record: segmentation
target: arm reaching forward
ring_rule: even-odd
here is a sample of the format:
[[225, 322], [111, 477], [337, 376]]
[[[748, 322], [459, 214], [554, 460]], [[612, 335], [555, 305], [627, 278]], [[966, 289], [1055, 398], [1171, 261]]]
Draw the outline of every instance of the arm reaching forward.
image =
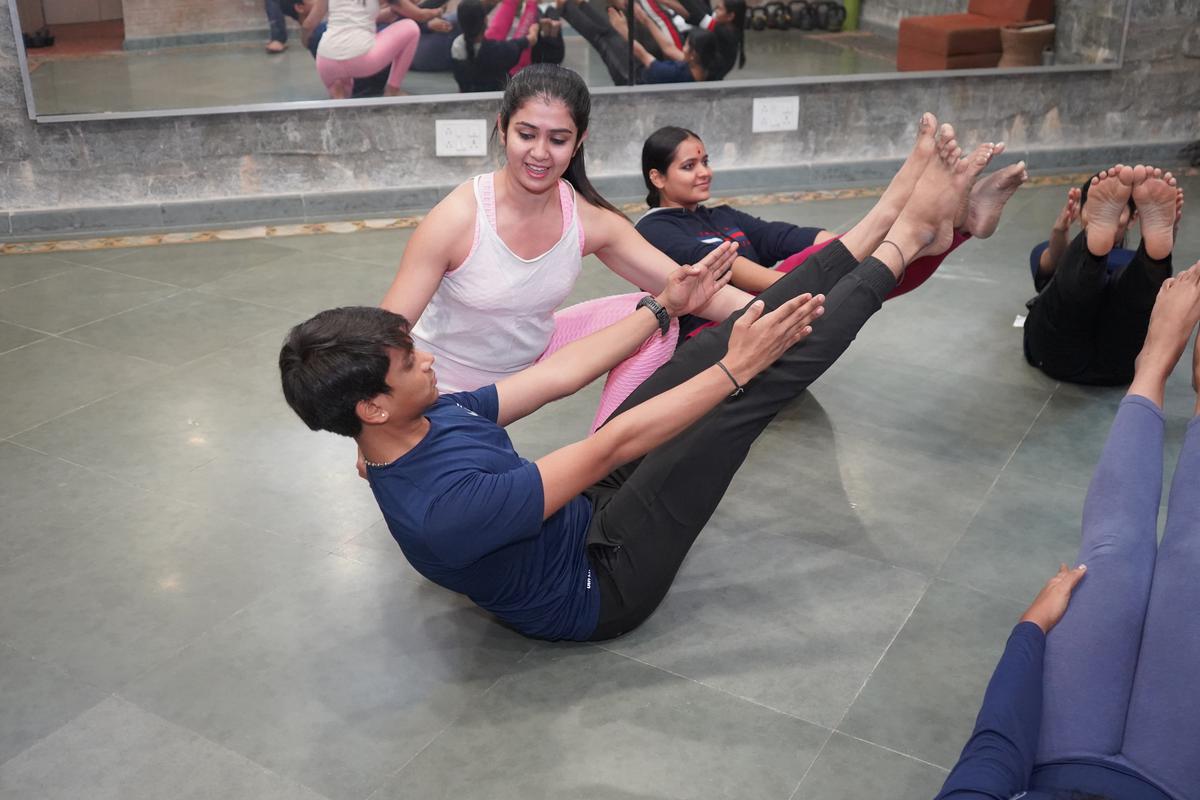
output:
[[[628, 316], [614, 324], [567, 345], [549, 357], [498, 383], [497, 388], [499, 403], [498, 423], [504, 425], [528, 415], [547, 403], [575, 393], [631, 355], [650, 335], [658, 335], [659, 327], [655, 314], [647, 308], [631, 308]], [[725, 244], [711, 252], [694, 266], [679, 268], [670, 275], [666, 287], [655, 299], [671, 317], [676, 317], [708, 302], [714, 293], [727, 284], [732, 274], [730, 267], [736, 253], [736, 245]]]
[[730, 374], [716, 364], [687, 381], [620, 414], [589, 438], [550, 453], [536, 462], [542, 479], [544, 499], [544, 517], [549, 517], [573, 498], [617, 467], [642, 456], [681, 433], [732, 393], [731, 377], [742, 386], [776, 360], [788, 349], [812, 333], [811, 323], [822, 313], [824, 297], [803, 294], [785, 303], [772, 312], [764, 314], [762, 302], [753, 302], [733, 326], [726, 355], [721, 361]]

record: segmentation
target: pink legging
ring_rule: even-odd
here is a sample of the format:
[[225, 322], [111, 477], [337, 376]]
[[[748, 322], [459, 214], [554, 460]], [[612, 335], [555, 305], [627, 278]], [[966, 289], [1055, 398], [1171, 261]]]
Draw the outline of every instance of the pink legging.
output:
[[[632, 354], [609, 372], [601, 397], [601, 401], [590, 429], [593, 433], [638, 386], [672, 357], [677, 343], [679, 330], [677, 320], [673, 319], [665, 337], [656, 332]], [[595, 299], [571, 306], [555, 313], [555, 328], [547, 347], [538, 360], [540, 361], [564, 346], [619, 321], [634, 312], [637, 303], [646, 293], [633, 293]]]
[[[316, 64], [319, 77], [330, 92], [339, 81], [349, 82], [356, 78], [369, 76], [381, 71], [390, 61], [391, 67], [386, 85], [397, 90], [407, 73], [415, 55], [420, 35], [419, 27], [412, 19], [404, 19], [387, 26], [376, 34], [375, 41], [370, 50], [364, 54], [350, 59], [338, 60], [317, 56]], [[349, 86], [345, 94], [349, 95]]]
[[[485, 33], [485, 39], [503, 41], [511, 38], [525, 38], [530, 25], [538, 21], [538, 8], [536, 2], [526, 1], [524, 10], [518, 23], [516, 31], [512, 33], [512, 26], [517, 7], [521, 0], [502, 0], [492, 15]], [[508, 73], [514, 75], [531, 62], [532, 48], [527, 47], [522, 53], [516, 65]]]
[[[947, 255], [968, 239], [970, 235], [955, 231], [950, 247], [942, 254], [919, 258], [907, 267], [901, 279], [884, 300], [889, 300], [913, 290], [920, 286], [935, 272]], [[804, 263], [812, 254], [822, 249], [834, 240], [842, 238], [840, 233], [832, 238], [812, 245], [782, 261], [775, 269], [781, 273], [787, 273]], [[701, 326], [689, 334], [688, 339], [696, 335], [699, 331], [718, 323], [711, 322]]]

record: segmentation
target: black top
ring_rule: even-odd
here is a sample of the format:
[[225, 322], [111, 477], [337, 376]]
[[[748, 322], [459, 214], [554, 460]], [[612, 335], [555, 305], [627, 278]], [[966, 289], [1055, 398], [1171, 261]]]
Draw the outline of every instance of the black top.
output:
[[710, 209], [699, 205], [694, 212], [679, 208], [657, 209], [643, 216], [637, 223], [637, 230], [656, 247], [680, 264], [694, 264], [723, 241], [736, 241], [739, 247], [738, 254], [756, 263], [769, 267], [812, 245], [821, 228], [800, 227], [784, 222], [768, 222], [724, 204]]
[[510, 71], [518, 62], [529, 42], [524, 37], [505, 41], [485, 40], [475, 46], [474, 59], [467, 58], [465, 41], [460, 37], [452, 45], [452, 56], [453, 74], [461, 92], [503, 91], [506, 87]]

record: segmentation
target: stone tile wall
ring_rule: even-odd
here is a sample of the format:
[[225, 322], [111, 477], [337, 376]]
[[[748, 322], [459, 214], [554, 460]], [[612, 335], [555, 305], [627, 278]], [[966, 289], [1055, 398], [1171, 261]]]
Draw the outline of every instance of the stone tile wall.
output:
[[134, 44], [138, 39], [159, 40], [262, 29], [265, 37], [267, 24], [262, 0], [123, 0], [126, 39]]
[[[674, 89], [596, 95], [587, 150], [590, 175], [635, 186], [643, 137], [663, 124], [684, 124], [700, 131], [720, 164], [766, 175], [798, 175], [810, 185], [873, 176], [861, 164], [886, 164], [907, 152], [919, 110], [929, 109], [956, 122], [967, 140], [1003, 139], [1036, 170], [1040, 152], [1055, 166], [1064, 166], [1056, 152], [1092, 162], [1135, 158], [1146, 148], [1165, 142], [1171, 149], [1200, 137], [1200, 62], [1183, 54], [1183, 39], [1196, 26], [1200, 0], [1136, 0], [1126, 65], [1114, 72], [916, 79], [746, 88]], [[89, 226], [78, 210], [103, 208], [106, 227], [121, 228], [122, 206], [133, 228], [149, 204], [211, 201], [215, 219], [221, 202], [236, 197], [244, 203], [305, 195], [309, 204], [327, 194], [352, 214], [367, 211], [368, 197], [428, 197], [494, 164], [490, 158], [434, 158], [434, 121], [438, 118], [493, 118], [495, 99], [318, 110], [47, 124], [28, 120], [8, 15], [0, 15], [0, 213], [60, 208], [63, 231]], [[796, 133], [751, 134], [753, 97], [799, 94], [802, 124]], [[11, 234], [12, 217], [0, 220], [0, 236]], [[326, 217], [338, 210], [324, 202]]]

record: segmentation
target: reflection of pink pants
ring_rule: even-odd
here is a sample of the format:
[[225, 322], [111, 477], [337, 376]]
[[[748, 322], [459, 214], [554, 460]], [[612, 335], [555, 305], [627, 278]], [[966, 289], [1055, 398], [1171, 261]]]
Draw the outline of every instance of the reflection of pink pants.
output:
[[415, 55], [420, 34], [417, 24], [412, 19], [404, 19], [387, 26], [376, 34], [375, 42], [369, 51], [352, 59], [338, 60], [317, 56], [316, 63], [318, 74], [327, 89], [331, 89], [338, 81], [349, 81], [355, 78], [367, 77], [380, 71], [390, 62], [392, 67], [386, 84], [394, 90], [399, 87], [409, 69]]
[[[656, 331], [631, 355], [610, 371], [601, 396], [601, 403], [590, 429], [593, 433], [638, 386], [672, 357], [678, 338], [678, 321], [673, 319], [665, 337]], [[646, 293], [630, 294], [604, 297], [577, 304], [555, 313], [555, 328], [548, 346], [538, 360], [542, 360], [564, 346], [617, 322], [633, 313], [637, 303]]]
[[[485, 33], [485, 39], [503, 41], [510, 39], [521, 39], [526, 37], [531, 24], [538, 22], [538, 8], [536, 3], [530, 0], [526, 0], [524, 10], [515, 30], [512, 30], [513, 19], [516, 15], [516, 9], [521, 0], [502, 0], [492, 15]], [[523, 51], [516, 65], [508, 73], [514, 75], [531, 62], [532, 49], [527, 47]]]
[[[935, 272], [947, 255], [968, 239], [970, 235], [955, 231], [950, 247], [942, 254], [922, 257], [915, 260], [906, 269], [901, 279], [886, 297], [886, 301], [913, 290], [925, 282]], [[787, 273], [801, 265], [814, 253], [822, 249], [834, 240], [841, 238], [840, 234], [832, 238], [810, 246], [782, 261], [775, 269], [781, 273]], [[689, 334], [688, 339], [700, 331], [717, 323], [711, 322], [701, 326]]]

